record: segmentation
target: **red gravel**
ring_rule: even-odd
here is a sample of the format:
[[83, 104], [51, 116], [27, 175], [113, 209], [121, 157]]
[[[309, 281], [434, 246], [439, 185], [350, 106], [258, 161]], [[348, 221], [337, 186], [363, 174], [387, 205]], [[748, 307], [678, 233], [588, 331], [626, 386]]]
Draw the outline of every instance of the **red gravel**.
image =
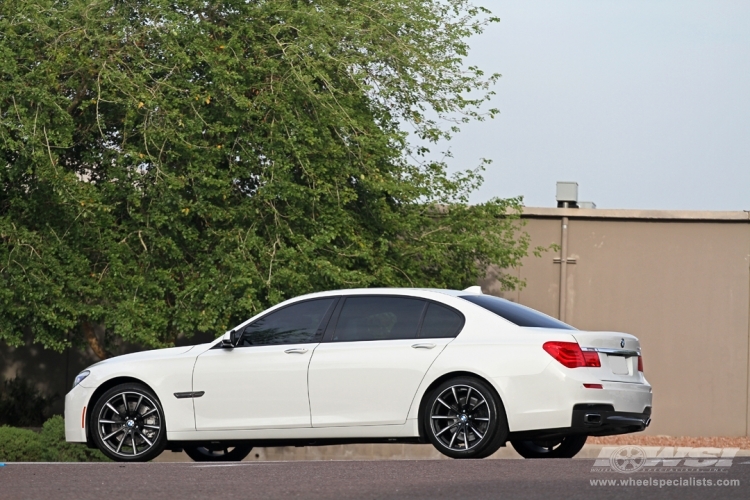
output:
[[745, 450], [750, 450], [750, 437], [701, 437], [669, 436], [659, 435], [655, 436], [631, 434], [601, 437], [589, 437], [586, 444], [621, 445], [658, 446], [683, 447], [705, 447], [728, 448], [739, 448]]

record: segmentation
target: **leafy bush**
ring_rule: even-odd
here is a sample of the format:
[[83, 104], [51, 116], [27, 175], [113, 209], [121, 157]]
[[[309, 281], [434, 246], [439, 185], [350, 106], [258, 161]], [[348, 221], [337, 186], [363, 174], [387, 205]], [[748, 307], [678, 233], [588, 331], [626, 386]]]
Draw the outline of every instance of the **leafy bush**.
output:
[[90, 449], [85, 444], [79, 443], [70, 443], [65, 441], [65, 424], [62, 416], [58, 415], [52, 417], [44, 423], [40, 436], [43, 449], [43, 460], [53, 462], [89, 462], [110, 461], [97, 449]]
[[23, 379], [15, 378], [4, 382], [0, 391], [0, 425], [7, 425], [17, 427], [40, 427], [50, 415], [50, 406], [57, 396], [48, 397], [44, 395], [30, 383]]
[[43, 460], [43, 449], [40, 435], [34, 431], [5, 426], [0, 427], [0, 461], [27, 462]]
[[47, 461], [54, 462], [87, 462], [110, 461], [98, 450], [90, 449], [83, 443], [69, 443], [65, 441], [64, 418], [58, 414], [45, 422], [40, 433], [29, 430], [5, 426], [0, 427], [0, 461], [17, 462]]

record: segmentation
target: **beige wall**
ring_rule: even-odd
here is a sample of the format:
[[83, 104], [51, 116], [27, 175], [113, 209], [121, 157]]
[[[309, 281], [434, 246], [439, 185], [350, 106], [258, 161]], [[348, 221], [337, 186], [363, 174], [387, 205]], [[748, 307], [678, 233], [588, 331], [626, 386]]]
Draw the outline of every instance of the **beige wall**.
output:
[[[750, 285], [750, 223], [747, 213], [699, 213], [553, 209], [527, 209], [524, 217], [534, 245], [561, 244], [561, 222], [564, 215], [568, 216], [568, 253], [567, 280], [566, 321], [581, 329], [622, 331], [638, 336], [642, 344], [646, 376], [654, 388], [654, 412], [649, 434], [746, 436], [750, 425], [748, 380]], [[492, 278], [493, 271], [481, 283], [486, 292], [502, 296], [559, 317], [560, 264], [552, 259], [561, 257], [560, 251], [549, 251], [540, 258], [528, 257], [518, 272], [527, 284], [520, 292], [502, 293]]]

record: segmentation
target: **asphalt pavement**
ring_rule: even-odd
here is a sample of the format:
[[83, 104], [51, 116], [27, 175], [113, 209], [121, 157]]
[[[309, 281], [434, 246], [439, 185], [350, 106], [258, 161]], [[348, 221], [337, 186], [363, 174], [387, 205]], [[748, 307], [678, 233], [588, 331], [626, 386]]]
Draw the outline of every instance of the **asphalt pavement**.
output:
[[148, 499], [177, 498], [181, 500], [214, 498], [231, 499], [372, 499], [460, 499], [464, 500], [510, 498], [555, 500], [560, 499], [616, 499], [677, 498], [682, 499], [733, 498], [750, 499], [750, 457], [736, 457], [731, 467], [722, 472], [691, 473], [687, 472], [637, 473], [592, 472], [593, 460], [477, 460], [244, 462], [219, 464], [175, 463], [120, 464], [116, 463], [38, 463], [30, 464], [10, 463], [0, 467], [0, 499], [118, 499]]

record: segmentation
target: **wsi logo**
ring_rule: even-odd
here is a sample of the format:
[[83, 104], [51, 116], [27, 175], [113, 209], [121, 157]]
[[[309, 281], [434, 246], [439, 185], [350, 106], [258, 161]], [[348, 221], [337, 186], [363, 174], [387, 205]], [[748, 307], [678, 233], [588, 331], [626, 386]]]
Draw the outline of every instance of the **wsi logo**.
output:
[[610, 472], [614, 471], [623, 473], [646, 472], [726, 472], [727, 467], [731, 467], [733, 459], [740, 448], [680, 447], [649, 447], [631, 446], [611, 447], [603, 447], [592, 468], [592, 472]]

